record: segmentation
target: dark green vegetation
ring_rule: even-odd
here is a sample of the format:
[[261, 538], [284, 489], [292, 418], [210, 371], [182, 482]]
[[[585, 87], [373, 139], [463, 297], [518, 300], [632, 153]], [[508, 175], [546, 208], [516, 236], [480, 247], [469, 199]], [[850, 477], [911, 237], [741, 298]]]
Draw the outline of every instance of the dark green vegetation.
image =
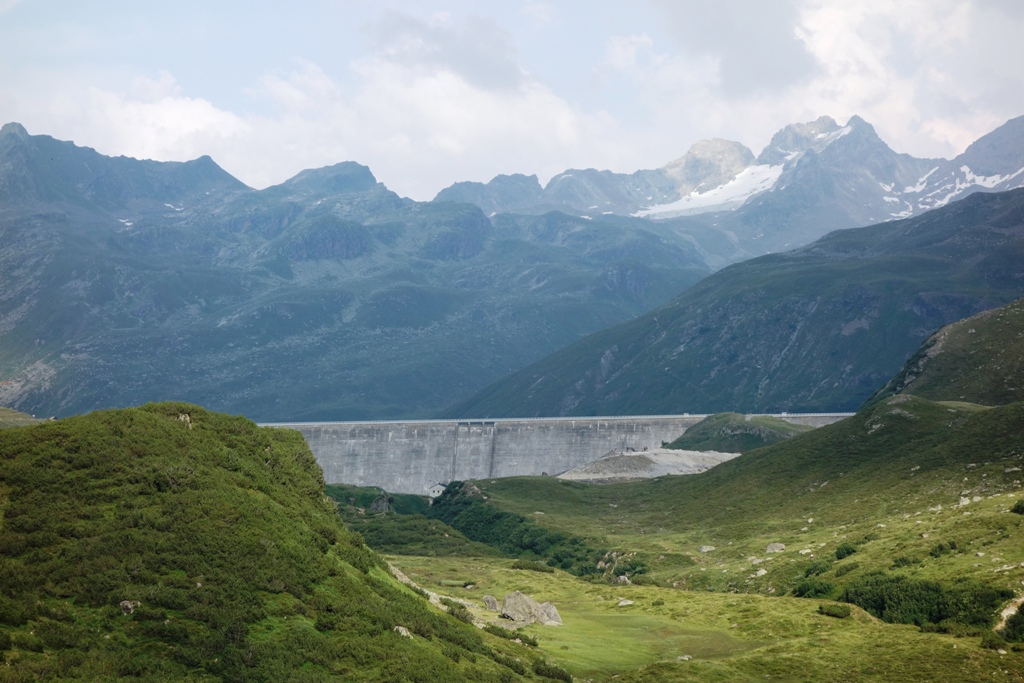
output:
[[0, 337], [0, 403], [41, 415], [64, 415], [93, 409], [181, 399], [267, 421], [429, 416], [440, 407], [591, 332], [625, 321], [675, 296], [710, 271], [697, 249], [674, 229], [642, 219], [596, 215], [589, 220], [555, 212], [537, 216], [486, 215], [472, 204], [418, 203], [401, 198], [377, 182], [368, 168], [349, 162], [301, 173], [283, 184], [260, 191], [249, 190], [206, 157], [188, 163], [161, 163], [109, 157], [8, 124], [0, 136], [0, 317], [7, 322]]
[[[0, 677], [12, 681], [44, 679], [112, 680], [121, 677], [169, 680], [295, 681], [306, 680], [511, 680], [513, 672], [496, 661], [521, 658], [529, 650], [488, 636], [439, 612], [390, 577], [382, 560], [339, 523], [333, 503], [324, 496], [320, 471], [300, 436], [292, 431], [259, 428], [246, 419], [211, 413], [190, 404], [172, 403], [97, 413], [0, 432], [0, 642], [4, 663]], [[393, 630], [404, 625], [414, 637], [404, 638]]]
[[500, 551], [485, 544], [470, 540], [460, 532], [438, 520], [424, 517], [431, 504], [426, 497], [407, 494], [389, 494], [377, 488], [345, 485], [327, 485], [326, 494], [335, 500], [344, 523], [350, 530], [358, 532], [369, 546], [378, 552], [401, 555], [501, 557]]
[[729, 453], [741, 453], [778, 442], [812, 429], [806, 426], [793, 424], [781, 419], [767, 416], [747, 416], [737, 413], [721, 413], [709, 416], [689, 429], [677, 439], [665, 446], [672, 449], [715, 451]]
[[946, 326], [930, 337], [897, 374], [871, 400], [876, 400], [899, 393], [910, 393], [934, 400], [956, 400], [985, 405], [999, 405], [1024, 400], [1024, 298], [1011, 304], [981, 313]]
[[7, 408], [0, 407], [0, 428], [26, 426], [39, 423], [41, 420], [24, 413]]
[[508, 556], [528, 559], [536, 557], [550, 566], [559, 568], [579, 576], [599, 573], [597, 564], [605, 553], [591, 546], [577, 535], [545, 529], [523, 515], [500, 510], [488, 504], [474, 485], [461, 482], [452, 482], [429, 510], [427, 515], [454, 528], [472, 540], [495, 547]]
[[995, 194], [978, 194], [912, 219], [835, 232], [808, 246], [739, 263], [715, 273], [667, 304], [632, 321], [588, 337], [496, 383], [443, 413], [447, 416], [492, 417], [558, 415], [669, 414], [735, 410], [747, 412], [816, 412], [826, 410], [853, 410], [893, 376], [930, 333], [947, 323], [1021, 297], [1024, 289], [1024, 190]]

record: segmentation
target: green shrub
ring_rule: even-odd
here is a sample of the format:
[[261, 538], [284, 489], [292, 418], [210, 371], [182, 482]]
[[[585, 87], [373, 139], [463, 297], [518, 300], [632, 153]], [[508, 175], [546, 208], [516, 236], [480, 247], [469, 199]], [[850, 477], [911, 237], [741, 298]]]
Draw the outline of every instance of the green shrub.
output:
[[562, 668], [543, 659], [539, 659], [534, 662], [533, 667], [533, 671], [539, 675], [551, 679], [564, 681], [567, 683], [571, 683], [573, 679], [570, 673]]
[[463, 622], [468, 624], [472, 624], [474, 620], [472, 614], [464, 605], [446, 597], [441, 597], [441, 603], [447, 607], [447, 610], [450, 615]]
[[665, 605], [665, 601], [662, 599], [657, 599], [652, 602], [652, 606], [656, 607]]
[[836, 568], [835, 573], [836, 578], [841, 577], [859, 568], [860, 564], [855, 561], [850, 561], [852, 562], [845, 563]]
[[829, 616], [841, 619], [849, 617], [851, 613], [851, 608], [847, 605], [831, 603], [823, 603], [819, 605], [818, 612], [823, 615]]
[[811, 577], [802, 581], [793, 589], [793, 595], [797, 597], [808, 598], [820, 598], [829, 596], [835, 591], [835, 584], [831, 582]]
[[1007, 642], [998, 634], [992, 631], [987, 630], [981, 635], [980, 647], [987, 649], [997, 650], [1006, 648]]
[[825, 573], [831, 569], [831, 562], [826, 559], [814, 561], [805, 571], [803, 575], [807, 578]]
[[512, 565], [511, 569], [522, 570], [526, 570], [545, 573], [554, 573], [554, 568], [540, 562], [533, 561], [522, 559], [517, 559]]
[[899, 556], [894, 559], [891, 568], [895, 569], [910, 566], [921, 562], [919, 559], [906, 556]]
[[522, 631], [508, 629], [495, 624], [486, 624], [482, 629], [491, 634], [510, 641], [518, 640], [527, 645], [534, 647], [538, 646], [538, 640], [532, 636]]
[[1024, 642], [1024, 613], [1019, 606], [1017, 611], [1007, 619], [1006, 624], [1001, 633], [1006, 641], [1016, 643]]
[[503, 655], [499, 653], [493, 653], [491, 656], [492, 660], [522, 676], [524, 676], [529, 672], [526, 666], [520, 659]]
[[933, 558], [937, 558], [954, 550], [958, 547], [955, 541], [951, 541], [949, 542], [941, 542], [932, 548], [929, 553]]
[[1011, 512], [1018, 514], [1024, 515], [1024, 499], [1019, 499], [1021, 500], [1017, 500], [1011, 509]]
[[841, 560], [857, 552], [857, 548], [852, 544], [848, 542], [844, 542], [836, 548], [834, 553], [837, 560]]
[[442, 521], [472, 540], [489, 545], [510, 556], [532, 555], [542, 559], [550, 566], [560, 568], [580, 577], [599, 573], [595, 565], [606, 552], [590, 547], [584, 539], [544, 528], [522, 515], [500, 510], [485, 502], [481, 496], [467, 494], [465, 482], [451, 482], [426, 513], [428, 517]]
[[964, 580], [945, 585], [935, 581], [914, 579], [901, 575], [893, 575], [877, 572], [865, 576], [847, 585], [839, 599], [859, 606], [869, 613], [890, 623], [904, 623], [922, 626], [929, 623], [936, 624], [949, 620], [971, 626], [990, 626], [995, 612], [1002, 602], [1013, 595], [1012, 590], [992, 588], [976, 581]]

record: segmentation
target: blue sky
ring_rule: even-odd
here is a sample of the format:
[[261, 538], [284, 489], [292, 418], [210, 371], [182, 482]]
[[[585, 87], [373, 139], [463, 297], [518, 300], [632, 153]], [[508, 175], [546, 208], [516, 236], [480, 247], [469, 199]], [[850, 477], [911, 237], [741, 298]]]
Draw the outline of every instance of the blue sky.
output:
[[507, 2], [318, 0], [288, 4], [263, 0], [158, 3], [103, 0], [0, 0], [0, 121], [19, 121], [33, 133], [68, 139], [112, 155], [182, 161], [208, 153], [229, 172], [256, 188], [281, 182], [301, 170], [351, 159], [369, 165], [379, 180], [401, 194], [424, 200], [457, 180], [486, 181], [498, 173], [537, 173], [542, 182], [567, 168], [596, 167], [625, 172], [660, 166], [684, 154], [696, 140], [718, 137], [741, 141], [757, 154], [779, 127], [827, 114], [842, 122], [855, 113], [868, 120], [895, 150], [921, 156], [953, 157], [979, 136], [1024, 111], [1024, 4], [1015, 0], [739, 0], [703, 3], [680, 0]]

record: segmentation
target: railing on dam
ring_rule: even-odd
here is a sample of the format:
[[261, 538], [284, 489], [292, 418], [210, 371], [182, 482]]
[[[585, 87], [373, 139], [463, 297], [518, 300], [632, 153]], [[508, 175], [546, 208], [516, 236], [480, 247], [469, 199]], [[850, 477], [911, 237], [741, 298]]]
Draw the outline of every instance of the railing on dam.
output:
[[[364, 425], [435, 424], [483, 424], [525, 422], [540, 422], [606, 421], [621, 420], [632, 421], [658, 419], [676, 419], [680, 418], [701, 420], [713, 414], [683, 413], [674, 415], [599, 416], [522, 417], [504, 418], [475, 418], [471, 419], [461, 418], [438, 419], [434, 418], [394, 420], [307, 421], [303, 422], [288, 422], [260, 423], [260, 426], [290, 428], [294, 428], [313, 425], [335, 424], [340, 425], [358, 424]], [[856, 414], [851, 412], [835, 413], [755, 413], [745, 414], [752, 417], [805, 418], [813, 418], [817, 417], [842, 419]]]
[[[326, 482], [380, 487], [390, 492], [424, 494], [431, 485], [461, 479], [476, 479], [524, 475], [557, 474], [598, 459], [612, 451], [653, 449], [673, 440], [708, 415], [704, 414], [679, 415], [425, 420], [264, 423], [264, 426], [296, 429], [302, 434], [323, 470]], [[780, 414], [773, 415], [791, 422], [820, 426], [848, 417], [851, 413]]]

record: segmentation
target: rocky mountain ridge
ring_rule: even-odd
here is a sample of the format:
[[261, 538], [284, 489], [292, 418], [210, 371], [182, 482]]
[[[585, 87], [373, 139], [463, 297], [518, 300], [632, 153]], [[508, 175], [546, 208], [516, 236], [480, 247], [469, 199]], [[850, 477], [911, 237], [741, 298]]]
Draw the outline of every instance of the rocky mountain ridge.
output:
[[743, 144], [722, 140], [697, 141], [684, 156], [658, 169], [619, 174], [606, 171], [571, 169], [554, 177], [543, 188], [535, 176], [498, 176], [489, 183], [458, 183], [440, 192], [434, 201], [474, 203], [486, 212], [541, 212], [555, 209], [582, 215], [632, 215], [671, 222], [678, 232], [689, 233], [712, 226], [732, 239], [736, 252], [722, 255], [723, 263], [804, 245], [835, 229], [855, 227], [917, 215], [978, 191], [1002, 191], [1024, 186], [1024, 117], [1015, 118], [983, 137], [954, 159], [921, 159], [892, 151], [867, 122], [855, 115], [843, 127], [826, 115], [812, 122], [791, 124], [776, 133], [757, 158]]

